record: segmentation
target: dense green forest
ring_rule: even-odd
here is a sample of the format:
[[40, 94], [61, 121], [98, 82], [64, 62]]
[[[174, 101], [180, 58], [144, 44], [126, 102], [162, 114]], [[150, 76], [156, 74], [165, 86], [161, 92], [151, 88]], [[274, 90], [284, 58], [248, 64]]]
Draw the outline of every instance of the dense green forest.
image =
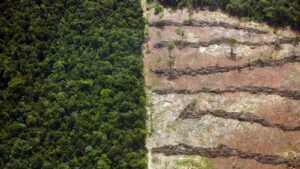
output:
[[0, 168], [15, 169], [54, 169], [81, 168], [85, 169], [134, 168], [146, 168], [146, 150], [144, 145], [146, 132], [145, 126], [145, 104], [144, 81], [142, 71], [143, 64], [141, 51], [143, 38], [144, 24], [143, 13], [138, 0], [54, 0], [1, 0], [0, 5], [0, 100]]
[[[232, 15], [243, 17], [257, 21], [263, 21], [268, 23], [274, 26], [284, 26], [291, 25], [295, 29], [300, 29], [300, 0], [158, 0], [161, 4], [165, 6], [169, 6], [179, 8], [185, 7], [194, 8], [200, 8], [205, 6], [209, 6], [211, 10], [215, 10], [215, 9], [219, 8], [227, 12]], [[149, 3], [156, 0], [148, 0]]]

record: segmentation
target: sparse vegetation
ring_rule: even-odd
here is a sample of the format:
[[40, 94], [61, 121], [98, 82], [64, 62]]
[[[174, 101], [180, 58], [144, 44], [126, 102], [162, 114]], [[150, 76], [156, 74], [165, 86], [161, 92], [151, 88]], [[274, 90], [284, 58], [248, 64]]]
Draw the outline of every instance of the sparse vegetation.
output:
[[167, 46], [168, 51], [169, 55], [169, 58], [171, 58], [171, 52], [174, 48], [176, 46], [172, 43], [168, 43]]
[[230, 39], [226, 41], [226, 45], [227, 43], [229, 45], [231, 50], [230, 53], [230, 58], [229, 56], [230, 59], [235, 61], [236, 59], [236, 52], [235, 54], [233, 49], [238, 42], [236, 39], [232, 38], [230, 38]]
[[159, 6], [156, 6], [154, 10], [154, 14], [156, 15], [160, 14], [163, 10], [163, 7], [161, 5], [157, 5]]
[[168, 43], [167, 45], [167, 49], [170, 51], [175, 47], [173, 43]]
[[159, 56], [155, 58], [155, 63], [160, 63], [162, 61], [162, 57], [160, 56]]
[[175, 164], [178, 166], [182, 166], [187, 168], [194, 169], [201, 167], [201, 162], [196, 162], [196, 161], [192, 159], [192, 157], [187, 158], [189, 159], [177, 160], [176, 159]]
[[180, 35], [181, 31], [182, 30], [178, 28], [178, 29], [175, 30], [176, 34], [179, 35]]
[[157, 37], [161, 40], [161, 32], [159, 31], [156, 32]]
[[172, 67], [173, 67], [175, 63], [175, 59], [173, 58], [169, 58], [167, 61], [167, 66], [171, 68]]
[[153, 164], [160, 162], [158, 161], [160, 160], [156, 157], [153, 157], [151, 161]]
[[226, 43], [227, 44], [232, 47], [236, 47], [235, 46], [238, 42], [236, 39], [232, 38], [231, 38], [227, 40]]
[[181, 27], [175, 30], [175, 31], [177, 35], [179, 35], [181, 41], [183, 39], [184, 35], [184, 29], [185, 28]]
[[144, 35], [147, 37], [149, 36], [149, 28], [147, 26], [145, 29]]
[[294, 45], [293, 46], [293, 51], [292, 52], [294, 56], [295, 54], [295, 50], [296, 46], [300, 45], [299, 44], [299, 41], [300, 37], [295, 37], [297, 38], [294, 38], [290, 40], [290, 44]]
[[201, 157], [201, 161], [197, 161], [193, 158], [196, 156], [190, 156], [184, 155], [184, 159], [180, 160], [179, 159], [175, 161], [176, 166], [183, 167], [191, 169], [215, 169], [215, 167], [208, 159], [204, 158], [202, 159]]
[[159, 17], [160, 17], [161, 20], [164, 16], [164, 14], [162, 12]]

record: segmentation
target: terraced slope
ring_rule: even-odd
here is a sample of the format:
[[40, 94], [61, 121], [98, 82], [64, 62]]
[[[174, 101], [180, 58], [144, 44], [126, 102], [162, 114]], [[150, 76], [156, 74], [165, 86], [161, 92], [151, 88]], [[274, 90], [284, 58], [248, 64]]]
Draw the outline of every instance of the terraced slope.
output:
[[286, 28], [277, 30], [262, 24], [251, 22], [244, 22], [220, 12], [201, 11], [195, 12], [191, 15], [185, 10], [172, 11], [168, 9], [164, 9], [163, 15], [154, 15], [154, 8], [147, 10], [144, 4], [145, 16], [148, 20], [148, 35], [144, 44], [144, 71], [148, 88], [148, 118], [147, 122], [149, 133], [147, 140], [148, 158], [148, 168], [152, 169], [169, 168], [210, 168], [225, 169], [234, 168], [273, 169], [296, 168], [300, 167], [300, 48], [298, 34]]

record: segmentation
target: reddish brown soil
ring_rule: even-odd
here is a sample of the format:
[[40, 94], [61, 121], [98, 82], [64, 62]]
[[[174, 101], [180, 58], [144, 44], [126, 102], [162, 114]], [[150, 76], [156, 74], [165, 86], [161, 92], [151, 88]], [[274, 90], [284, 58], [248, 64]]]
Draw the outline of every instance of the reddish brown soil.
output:
[[[296, 156], [296, 152], [300, 152], [300, 131], [292, 132], [284, 132], [281, 130], [275, 128], [257, 127], [257, 130], [247, 130], [236, 133], [234, 135], [230, 140], [222, 143], [230, 147], [238, 149], [242, 151], [262, 154], [279, 155], [283, 156], [288, 155]], [[295, 152], [291, 154], [286, 154], [285, 152]]]
[[246, 69], [239, 71], [237, 70], [224, 73], [220, 73], [208, 75], [202, 75], [190, 76], [186, 75], [170, 81], [174, 82], [172, 83], [165, 77], [161, 77], [160, 84], [156, 87], [160, 88], [171, 87], [181, 89], [186, 89], [195, 90], [203, 87], [223, 89], [229, 86], [244, 86], [248, 85], [255, 86], [277, 88], [287, 88], [293, 90], [299, 90], [300, 88], [299, 81], [300, 83], [300, 74], [298, 70], [300, 66], [300, 63], [290, 63], [292, 64], [287, 64], [280, 67], [271, 67], [253, 68], [252, 70]]
[[217, 169], [255, 169], [287, 169], [286, 166], [287, 165], [281, 165], [275, 166], [266, 164], [262, 164], [254, 160], [241, 159], [236, 157], [231, 157], [229, 158], [221, 158], [211, 159], [210, 161], [214, 164]]

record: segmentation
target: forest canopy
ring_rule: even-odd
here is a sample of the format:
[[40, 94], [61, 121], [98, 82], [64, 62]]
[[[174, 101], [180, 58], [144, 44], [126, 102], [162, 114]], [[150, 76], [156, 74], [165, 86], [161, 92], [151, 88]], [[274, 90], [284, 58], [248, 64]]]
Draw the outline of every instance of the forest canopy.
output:
[[[285, 26], [289, 25], [295, 29], [300, 29], [300, 0], [158, 0], [162, 5], [167, 6], [178, 8], [186, 7], [193, 8], [202, 8], [205, 6], [209, 6], [211, 10], [219, 8], [222, 10], [227, 12], [232, 15], [242, 17], [246, 17], [253, 20], [258, 21], [262, 21], [266, 22], [271, 25], [276, 26]], [[148, 2], [152, 2], [155, 0], [148, 0]]]
[[0, 101], [0, 168], [15, 169], [50, 169], [57, 168], [61, 169], [74, 168], [94, 169], [125, 168], [146, 168], [146, 161], [145, 136], [148, 132], [145, 128], [145, 103], [144, 82], [142, 70], [143, 65], [141, 52], [145, 22], [139, 0], [126, 0], [122, 1], [112, 0], [57, 0], [53, 1], [45, 0], [17, 0], [15, 1], [1, 1], [0, 6]]

